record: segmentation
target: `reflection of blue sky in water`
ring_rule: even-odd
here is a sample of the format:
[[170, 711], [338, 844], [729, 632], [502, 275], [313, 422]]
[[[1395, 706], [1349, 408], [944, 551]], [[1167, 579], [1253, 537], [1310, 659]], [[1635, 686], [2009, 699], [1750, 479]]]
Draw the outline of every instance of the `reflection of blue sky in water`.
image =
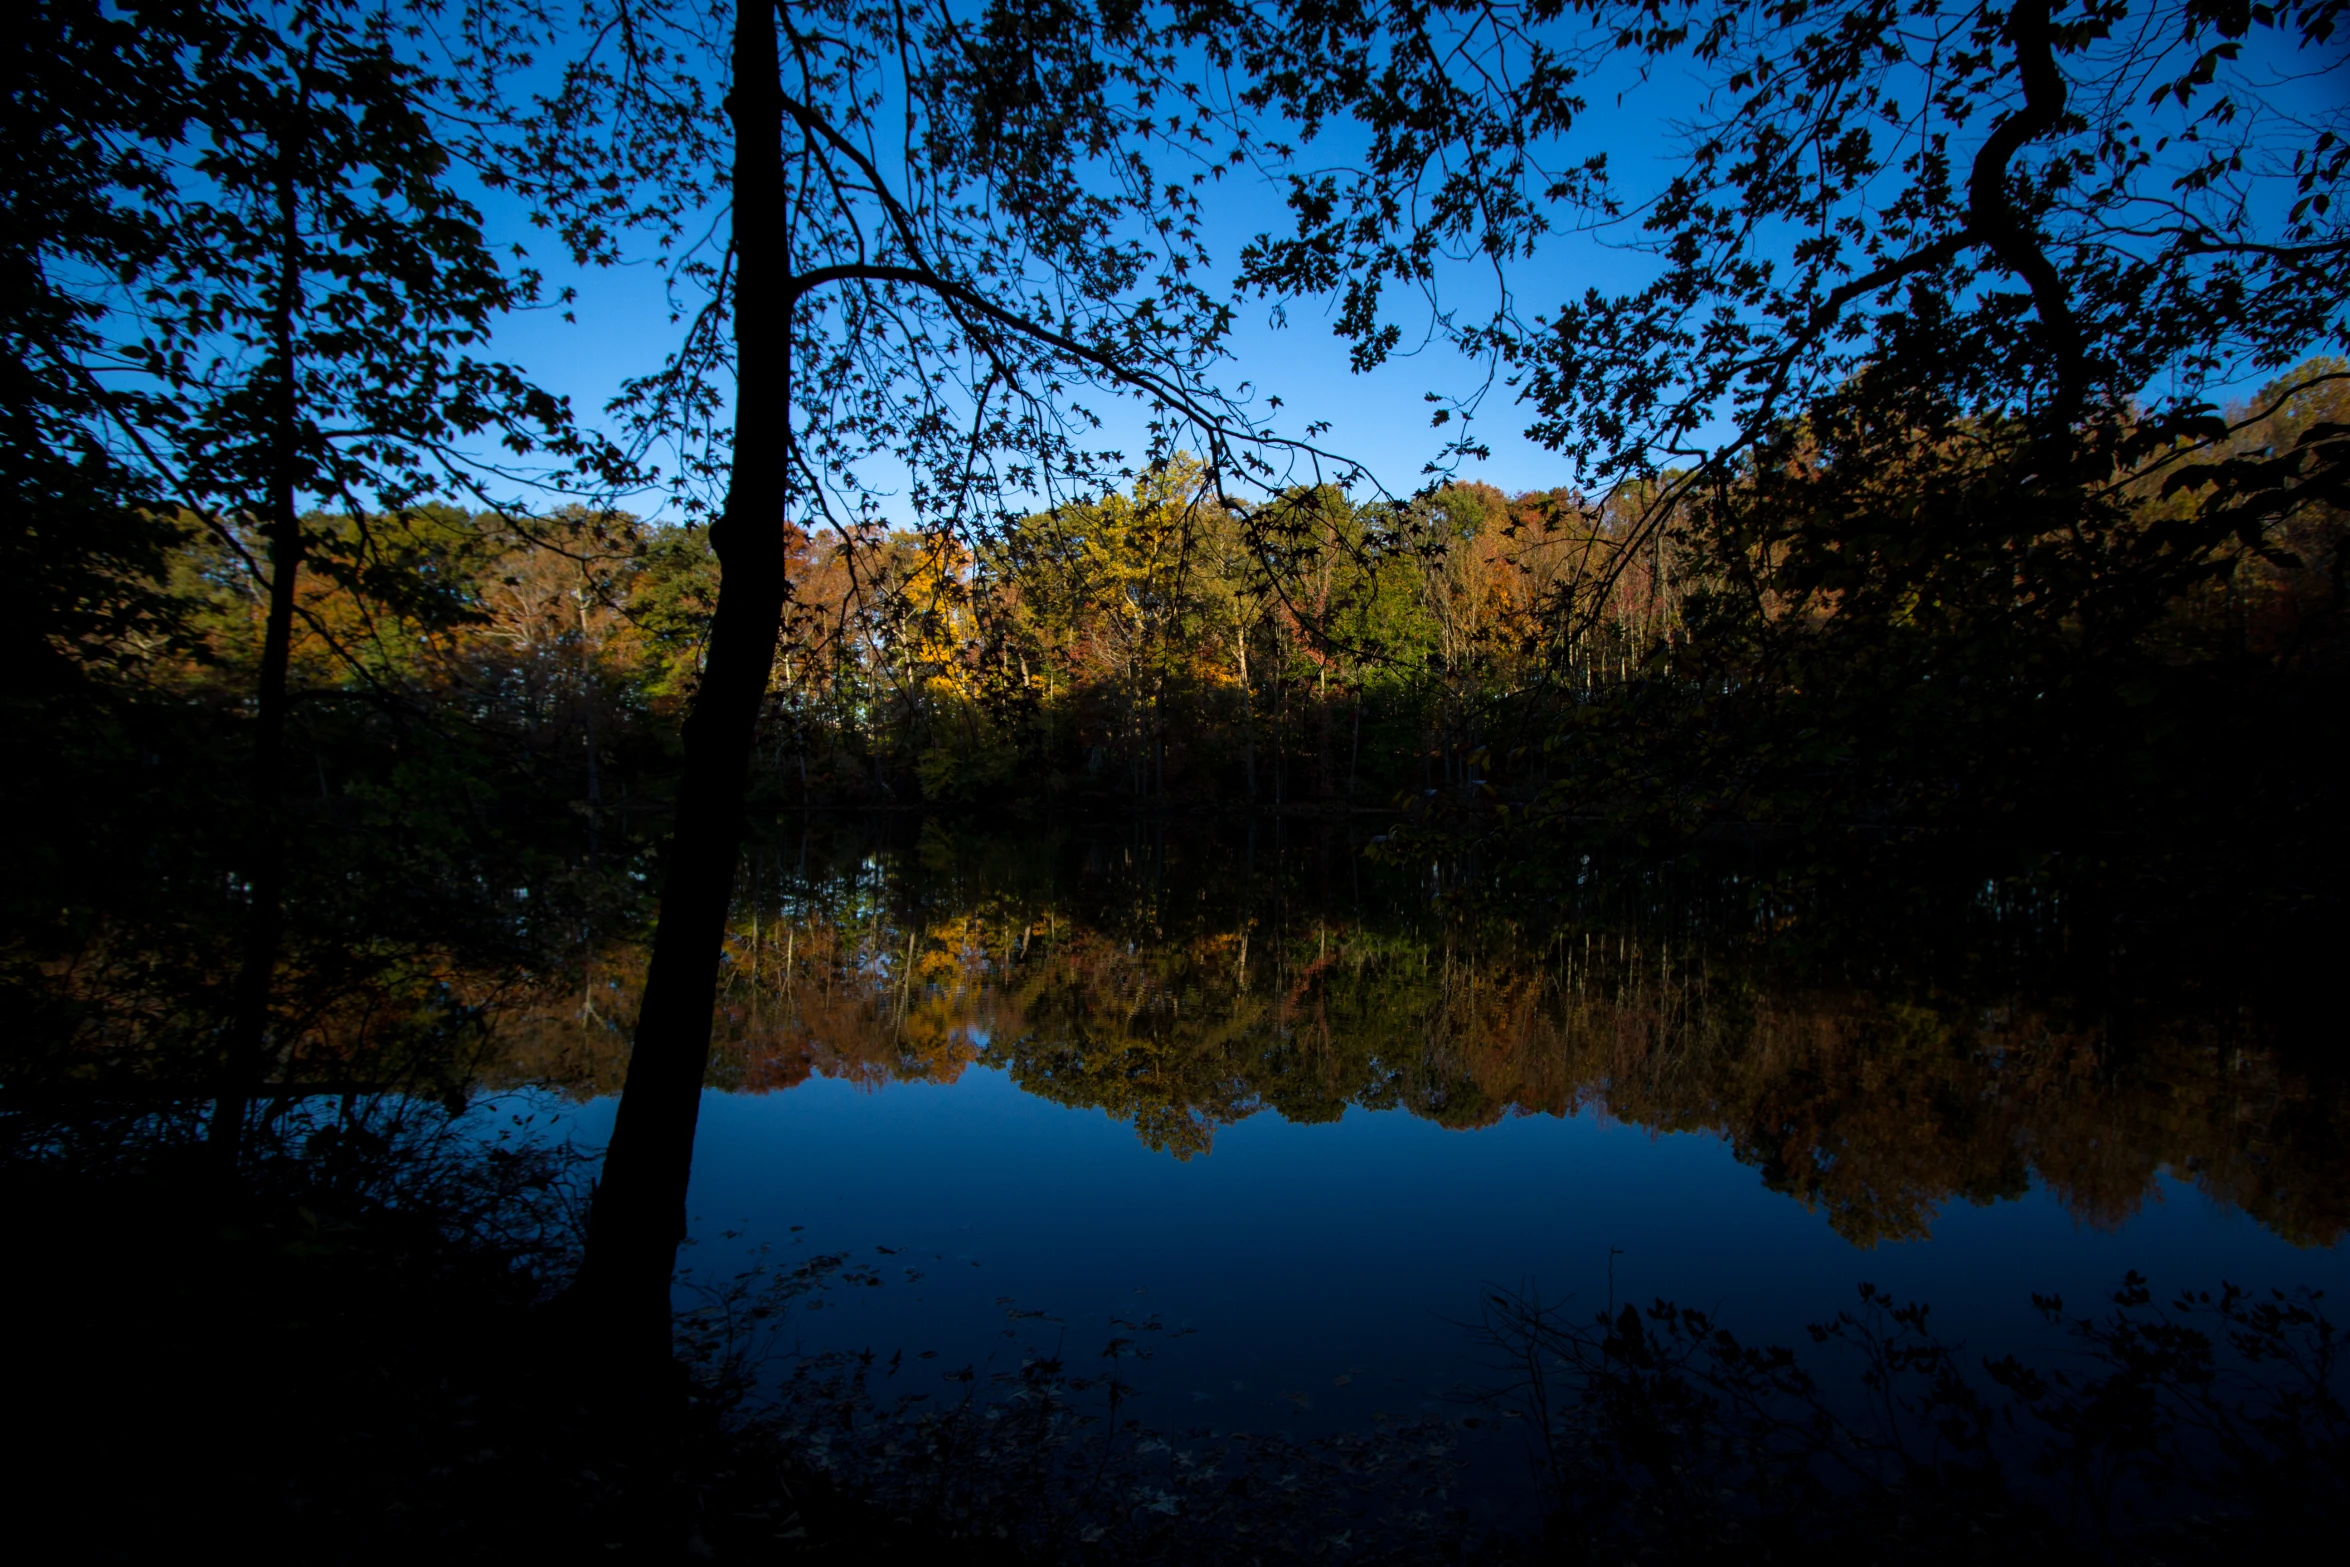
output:
[[[1739, 1336], [1809, 1348], [1802, 1326], [1852, 1304], [1860, 1280], [1935, 1306], [1935, 1326], [1979, 1356], [2055, 1350], [2028, 1297], [2052, 1291], [2086, 1311], [2135, 1267], [2163, 1298], [2183, 1287], [2315, 1285], [2339, 1299], [2350, 1282], [2350, 1254], [2294, 1247], [2167, 1175], [2135, 1216], [2113, 1234], [2078, 1225], [2046, 1190], [1980, 1208], [1952, 1200], [1934, 1221], [1932, 1239], [1857, 1250], [1706, 1135], [1659, 1136], [1591, 1115], [1511, 1117], [1483, 1130], [1456, 1133], [1405, 1113], [1350, 1110], [1337, 1125], [1299, 1126], [1264, 1113], [1218, 1130], [1212, 1153], [1183, 1162], [1152, 1152], [1102, 1112], [1060, 1108], [1020, 1092], [1003, 1072], [972, 1067], [955, 1084], [893, 1084], [875, 1091], [821, 1078], [770, 1096], [705, 1096], [692, 1199], [695, 1268], [728, 1273], [760, 1242], [784, 1255], [839, 1250], [881, 1269], [882, 1288], [835, 1287], [826, 1308], [799, 1321], [803, 1347], [904, 1349], [918, 1390], [945, 1368], [1057, 1340], [1051, 1320], [1007, 1321], [999, 1297], [1062, 1320], [1064, 1358], [1080, 1373], [1112, 1334], [1111, 1319], [1159, 1315], [1151, 1362], [1127, 1373], [1147, 1394], [1137, 1413], [1152, 1424], [1298, 1428], [1417, 1412], [1476, 1371], [1460, 1322], [1476, 1317], [1480, 1282], [1525, 1282], [1599, 1306], [1614, 1246], [1617, 1298], [1713, 1307]], [[597, 1140], [609, 1125], [610, 1100], [578, 1111], [580, 1134]]]

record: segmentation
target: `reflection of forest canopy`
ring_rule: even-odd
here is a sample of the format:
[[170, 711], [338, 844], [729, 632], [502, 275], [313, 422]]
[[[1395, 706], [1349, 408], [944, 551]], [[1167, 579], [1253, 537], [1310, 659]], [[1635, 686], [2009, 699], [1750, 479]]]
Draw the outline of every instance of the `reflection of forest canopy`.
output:
[[[1157, 890], [1148, 852], [1091, 844], [1093, 875], [1052, 892], [1018, 855], [973, 872], [932, 836], [931, 866], [877, 858], [746, 901], [731, 925], [713, 1085], [750, 1093], [787, 1089], [816, 1074], [867, 1084], [952, 1080], [971, 1064], [1003, 1068], [1029, 1093], [1129, 1120], [1145, 1143], [1183, 1159], [1210, 1151], [1217, 1128], [1269, 1109], [1292, 1122], [1331, 1122], [1349, 1109], [1402, 1109], [1450, 1128], [1476, 1128], [1513, 1114], [1596, 1112], [1660, 1132], [1711, 1132], [1857, 1244], [1923, 1236], [1945, 1202], [2014, 1199], [2037, 1177], [2086, 1223], [2119, 1225], [2170, 1171], [2300, 1244], [2331, 1244], [2343, 1230], [2339, 1089], [2226, 1020], [2172, 1016], [2151, 1025], [1993, 983], [1871, 985], [1809, 977], [1750, 940], [1645, 938], [1622, 921], [1539, 932], [1510, 922], [1452, 923], [1281, 895], [1277, 881], [1240, 895], [1202, 887], [1181, 850]], [[496, 1071], [607, 1093], [618, 1087], [641, 953], [613, 947], [589, 967], [585, 995], [548, 996], [509, 1027]], [[1230, 845], [1191, 843], [1209, 864], [1228, 859]]]

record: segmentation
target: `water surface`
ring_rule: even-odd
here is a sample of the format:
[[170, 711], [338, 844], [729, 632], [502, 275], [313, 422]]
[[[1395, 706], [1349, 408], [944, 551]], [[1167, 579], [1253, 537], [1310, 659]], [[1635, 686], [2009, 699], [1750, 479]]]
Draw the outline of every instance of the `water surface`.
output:
[[[1368, 828], [1075, 826], [987, 836], [811, 823], [756, 858], [738, 915], [692, 1194], [695, 1275], [720, 1278], [754, 1256], [847, 1255], [877, 1282], [839, 1285], [792, 1326], [800, 1347], [906, 1353], [908, 1378], [1053, 1349], [1080, 1363], [1118, 1336], [1150, 1350], [1126, 1372], [1160, 1422], [1304, 1428], [1449, 1409], [1489, 1378], [1464, 1328], [1491, 1282], [1600, 1305], [1662, 1296], [1715, 1309], [1741, 1335], [1795, 1343], [1867, 1281], [1934, 1306], [1938, 1326], [1984, 1353], [2059, 1354], [2032, 1292], [2087, 1307], [2136, 1269], [2158, 1289], [2345, 1284], [2339, 1091], [2329, 1038], [2222, 977], [2189, 973], [2154, 939], [2077, 892], [1975, 875], [1909, 884], [1880, 908], [1733, 865], [1606, 891], [1579, 855], [1547, 897], [1461, 903], [1462, 867], [1363, 856]], [[515, 1030], [513, 1070], [574, 1085], [583, 1133], [605, 1127], [639, 958], [619, 947], [592, 966], [580, 997]]]

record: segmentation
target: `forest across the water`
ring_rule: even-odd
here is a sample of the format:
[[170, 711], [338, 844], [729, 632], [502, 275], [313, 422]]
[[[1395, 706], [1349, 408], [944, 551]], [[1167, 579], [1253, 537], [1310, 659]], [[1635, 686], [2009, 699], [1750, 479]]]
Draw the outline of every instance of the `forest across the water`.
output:
[[[2065, 835], [2146, 828], [2175, 813], [2257, 813], [2290, 832], [2335, 679], [2339, 511], [2300, 511], [2252, 551], [2215, 543], [2210, 558], [2172, 561], [2180, 591], [2148, 604], [2093, 686], [2079, 670], [2035, 683], [2023, 646], [2005, 677], [1891, 698], [1875, 670], [1833, 668], [1842, 637], [1896, 637], [1866, 658], [1971, 659], [2015, 627], [1839, 625], [1841, 590], [1784, 588], [1737, 602], [1789, 543], [1742, 557], [1686, 503], [1652, 519], [1644, 488], [1595, 500], [1569, 488], [1513, 494], [1457, 482], [1415, 500], [1361, 502], [1325, 486], [1242, 507], [1218, 495], [1197, 460], [1179, 455], [1126, 492], [1016, 518], [978, 540], [883, 526], [789, 532], [790, 609], [751, 755], [755, 794], [773, 806], [976, 810], [1402, 810], [1427, 800], [1540, 820], [1992, 827]], [[306, 696], [298, 724], [320, 802], [361, 793], [403, 743], [462, 773], [470, 800], [542, 797], [561, 817], [526, 808], [549, 852], [587, 860], [666, 808], [679, 719], [700, 669], [721, 571], [707, 530], [572, 505], [541, 516], [422, 507], [387, 517], [309, 514], [319, 550], [349, 552], [353, 571], [317, 573], [301, 591], [288, 655]], [[268, 604], [240, 563], [260, 546], [170, 513], [139, 636], [113, 650], [148, 703], [235, 720], [253, 680]], [[2157, 536], [2190, 514], [2200, 475], [2350, 420], [2350, 372], [2321, 359], [2249, 398], [2222, 443], [2185, 450], [2127, 497], [2128, 528]], [[2220, 732], [2259, 748], [2258, 767], [2226, 768]], [[1808, 661], [1830, 664], [1831, 690], [1804, 690]]]

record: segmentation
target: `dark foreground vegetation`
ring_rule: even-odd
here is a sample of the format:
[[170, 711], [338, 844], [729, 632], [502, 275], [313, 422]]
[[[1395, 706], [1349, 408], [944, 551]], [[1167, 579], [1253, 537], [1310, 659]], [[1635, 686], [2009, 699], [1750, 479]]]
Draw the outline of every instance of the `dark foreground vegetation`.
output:
[[[2078, 1321], [2071, 1369], [1964, 1358], [1911, 1309], [1872, 1296], [1814, 1347], [1858, 1352], [1864, 1392], [1674, 1306], [1570, 1316], [1503, 1292], [1484, 1323], [1550, 1493], [1542, 1524], [1510, 1534], [1458, 1510], [1480, 1415], [1317, 1445], [1133, 1426], [1118, 1373], [1039, 1358], [956, 1406], [895, 1404], [883, 1365], [762, 1363], [756, 1338], [839, 1261], [673, 1310], [700, 1095], [830, 1072], [946, 1076], [980, 1057], [1188, 1156], [1240, 1115], [1397, 1104], [1451, 1124], [1594, 1104], [1658, 1128], [1705, 1127], [1859, 1243], [1919, 1232], [1939, 1202], [2059, 1184], [2079, 1214], [2123, 1214], [2171, 1166], [2298, 1241], [2340, 1236], [2342, 1060], [2310, 1027], [2343, 913], [2350, 226], [2342, 0], [2281, 4], [1062, 4], [745, 6], [39, 0], [12, 13], [0, 159], [0, 562], [10, 594], [0, 706], [0, 1127], [19, 1434], [12, 1513], [78, 1558], [792, 1554], [1163, 1560], [2175, 1554], [2339, 1522], [2346, 1456], [2331, 1326], [2307, 1299], [2117, 1300]], [[808, 851], [808, 811], [911, 809], [1064, 827], [1080, 807], [1143, 823], [1353, 821], [1283, 912], [995, 883], [931, 908]], [[1427, 340], [1485, 372], [1431, 393], [1427, 485], [1405, 494], [1228, 370], [1238, 312], [1323, 308], [1362, 371]], [[579, 268], [653, 264], [676, 302], [673, 348], [589, 427], [489, 345], [514, 311], [573, 306], [501, 227]], [[468, 1102], [515, 1084], [621, 1091], [600, 1164], [477, 1128]], [[1517, 393], [1556, 482], [1520, 495], [1456, 481], [1501, 390]], [[1616, 141], [1673, 129], [1662, 176], [1593, 141], [1594, 105], [1695, 78]], [[1553, 261], [1574, 232], [1612, 236], [1646, 271], [1575, 295]], [[1280, 216], [1219, 265], [1220, 193], [1248, 185]], [[914, 850], [963, 875], [947, 827]]]
[[[1495, 1291], [1473, 1330], [1490, 1352], [1491, 1381], [1456, 1413], [1318, 1439], [1153, 1425], [1119, 1375], [1139, 1349], [1122, 1335], [1084, 1365], [1031, 1349], [1013, 1370], [949, 1374], [940, 1395], [900, 1385], [898, 1355], [762, 1362], [772, 1331], [841, 1270], [838, 1256], [738, 1281], [680, 1319], [684, 1366], [652, 1387], [616, 1375], [603, 1343], [544, 1295], [566, 1261], [552, 1241], [567, 1162], [544, 1151], [434, 1158], [343, 1124], [318, 1129], [302, 1157], [269, 1160], [230, 1198], [160, 1151], [106, 1173], [13, 1158], [4, 1174], [11, 1254], [42, 1259], [41, 1289], [9, 1296], [11, 1416], [39, 1438], [11, 1468], [11, 1529], [77, 1561], [148, 1561], [196, 1543], [246, 1560], [333, 1563], [573, 1557], [631, 1560], [957, 1560], [1046, 1563], [1347, 1560], [1373, 1563], [1796, 1560], [2198, 1559], [2215, 1550], [2285, 1549], [2342, 1525], [2350, 1490], [2350, 1415], [2340, 1402], [2339, 1335], [2315, 1299], [2220, 1291], [2158, 1303], [2135, 1276], [2092, 1310], [2041, 1301], [2072, 1341], [2054, 1366], [1982, 1357], [1935, 1335], [1927, 1309], [1868, 1290], [1797, 1349], [1743, 1344], [1709, 1315], [1664, 1301], [1591, 1311]], [[1493, 1469], [1531, 1470], [1541, 1506], [1492, 1507]]]

